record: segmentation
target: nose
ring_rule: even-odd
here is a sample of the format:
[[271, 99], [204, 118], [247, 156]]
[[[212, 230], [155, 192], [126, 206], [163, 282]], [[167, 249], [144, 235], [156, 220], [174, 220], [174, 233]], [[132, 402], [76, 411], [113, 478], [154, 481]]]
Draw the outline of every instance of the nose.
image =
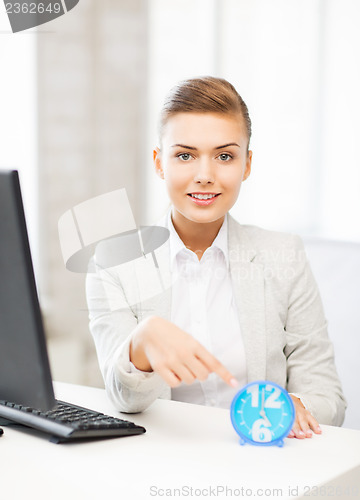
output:
[[214, 183], [214, 175], [210, 160], [205, 158], [198, 162], [198, 163], [196, 172], [194, 177], [194, 181], [197, 183], [202, 184]]

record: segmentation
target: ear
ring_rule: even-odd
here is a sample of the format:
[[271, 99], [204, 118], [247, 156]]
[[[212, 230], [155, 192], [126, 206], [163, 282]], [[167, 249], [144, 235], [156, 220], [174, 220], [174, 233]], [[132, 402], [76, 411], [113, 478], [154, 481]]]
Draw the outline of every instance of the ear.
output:
[[253, 152], [249, 150], [248, 152], [245, 169], [243, 179], [243, 181], [246, 180], [249, 176], [251, 172], [252, 156]]
[[161, 152], [159, 148], [157, 146], [153, 151], [153, 160], [156, 173], [161, 179], [164, 179], [164, 172], [162, 166]]

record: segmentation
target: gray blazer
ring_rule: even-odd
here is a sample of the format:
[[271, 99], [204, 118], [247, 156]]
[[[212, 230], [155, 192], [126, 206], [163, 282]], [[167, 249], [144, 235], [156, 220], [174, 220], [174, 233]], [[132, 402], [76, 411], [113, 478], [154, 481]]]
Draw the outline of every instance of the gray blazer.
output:
[[[319, 293], [307, 260], [302, 242], [298, 236], [265, 230], [257, 227], [240, 225], [229, 215], [228, 222], [228, 239], [230, 270], [235, 298], [238, 310], [246, 357], [248, 382], [266, 379], [274, 382], [299, 396], [308, 410], [323, 424], [342, 425], [346, 405], [334, 363], [333, 348], [327, 333], [327, 326]], [[144, 373], [133, 369], [129, 360], [129, 348], [131, 333], [139, 322], [152, 314], [170, 320], [171, 308], [171, 281], [169, 247], [168, 242], [155, 251], [159, 269], [155, 267], [151, 257], [137, 259], [131, 262], [87, 275], [86, 288], [90, 321], [90, 329], [94, 339], [107, 393], [116, 407], [122, 412], [139, 412], [145, 409], [158, 397], [171, 399], [171, 388], [155, 373]]]

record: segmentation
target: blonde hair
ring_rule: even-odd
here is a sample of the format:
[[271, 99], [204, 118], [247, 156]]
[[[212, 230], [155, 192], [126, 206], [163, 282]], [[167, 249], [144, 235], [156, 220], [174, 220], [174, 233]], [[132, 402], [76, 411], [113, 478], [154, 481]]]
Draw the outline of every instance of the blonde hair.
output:
[[160, 142], [168, 119], [177, 113], [189, 112], [229, 114], [233, 115], [240, 114], [243, 118], [248, 137], [248, 148], [251, 136], [251, 122], [247, 106], [232, 84], [225, 79], [208, 76], [183, 80], [172, 88], [165, 100], [160, 116], [158, 131]]

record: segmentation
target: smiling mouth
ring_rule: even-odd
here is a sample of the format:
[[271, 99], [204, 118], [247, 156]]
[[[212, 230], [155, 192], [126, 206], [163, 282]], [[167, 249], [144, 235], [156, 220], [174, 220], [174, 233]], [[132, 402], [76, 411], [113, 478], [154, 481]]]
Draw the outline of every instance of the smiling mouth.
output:
[[189, 195], [192, 199], [193, 198], [200, 200], [210, 200], [218, 196], [219, 196], [220, 193], [216, 194], [212, 193], [203, 193], [205, 194], [197, 193], [188, 193], [188, 197]]

